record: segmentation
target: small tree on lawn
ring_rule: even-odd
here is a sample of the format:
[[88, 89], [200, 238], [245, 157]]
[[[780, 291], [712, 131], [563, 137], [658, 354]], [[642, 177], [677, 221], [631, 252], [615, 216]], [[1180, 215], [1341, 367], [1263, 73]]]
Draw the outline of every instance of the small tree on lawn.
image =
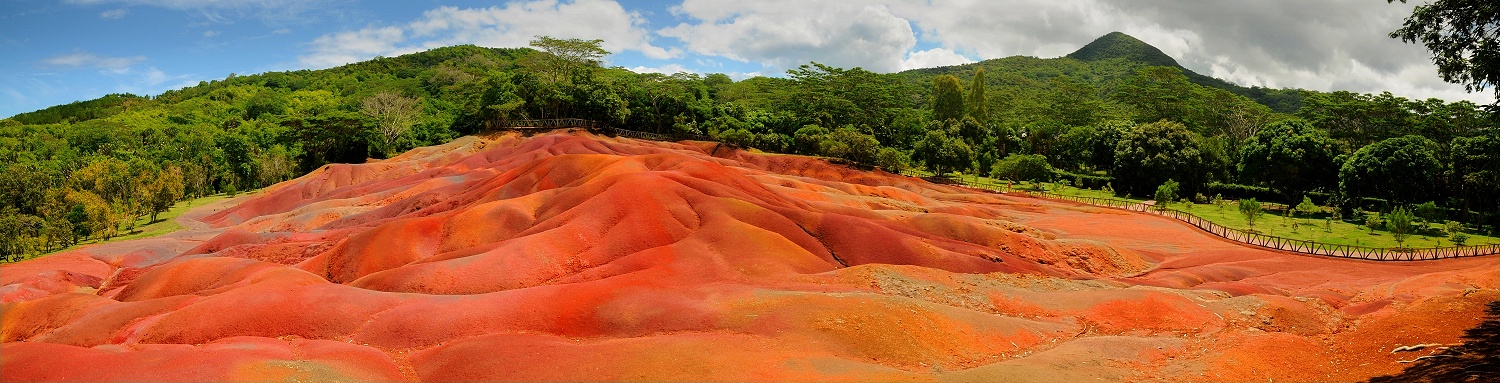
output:
[[1412, 212], [1403, 207], [1398, 207], [1390, 213], [1386, 215], [1386, 226], [1398, 243], [1399, 246], [1404, 248], [1404, 242], [1413, 232], [1415, 228], [1414, 221], [1414, 216]]
[[1469, 236], [1463, 232], [1465, 228], [1461, 222], [1453, 221], [1449, 221], [1446, 225], [1445, 229], [1449, 236], [1450, 240], [1455, 246], [1464, 246]]
[[1253, 232], [1255, 221], [1265, 212], [1260, 204], [1255, 198], [1248, 199], [1240, 200], [1239, 208], [1240, 213], [1245, 217], [1247, 224]]
[[1304, 196], [1302, 200], [1294, 209], [1295, 213], [1305, 216], [1310, 216], [1320, 210], [1319, 206], [1313, 203], [1309, 197]]
[[1159, 210], [1163, 210], [1167, 208], [1169, 203], [1176, 200], [1179, 189], [1179, 185], [1175, 180], [1169, 179], [1158, 187], [1155, 192], [1154, 197], [1156, 201], [1156, 208]]

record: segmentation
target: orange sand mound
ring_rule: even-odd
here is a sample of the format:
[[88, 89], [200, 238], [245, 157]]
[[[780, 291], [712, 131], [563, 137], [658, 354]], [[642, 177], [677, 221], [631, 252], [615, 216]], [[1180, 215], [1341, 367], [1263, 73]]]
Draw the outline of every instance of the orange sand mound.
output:
[[1382, 263], [1309, 257], [1240, 246], [1164, 218], [956, 189], [880, 172], [862, 172], [803, 157], [756, 154], [703, 142], [667, 143], [602, 137], [580, 132], [558, 132], [531, 137], [510, 134], [464, 139], [368, 164], [332, 165], [225, 206], [197, 209], [182, 218], [189, 230], [157, 238], [94, 246], [0, 268], [0, 381], [242, 381], [295, 380], [424, 381], [1253, 381], [1353, 381], [1394, 371], [1430, 350], [1391, 354], [1395, 347], [1423, 343], [1454, 343], [1464, 329], [1478, 323], [1485, 303], [1498, 297], [1495, 257], [1414, 263]]

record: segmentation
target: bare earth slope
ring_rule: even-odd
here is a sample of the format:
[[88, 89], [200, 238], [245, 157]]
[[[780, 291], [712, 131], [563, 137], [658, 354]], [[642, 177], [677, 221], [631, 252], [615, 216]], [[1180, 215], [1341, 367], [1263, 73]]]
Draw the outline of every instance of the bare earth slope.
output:
[[1391, 353], [1399, 345], [1453, 342], [1480, 318], [1498, 283], [1495, 257], [1416, 263], [1382, 263], [1315, 258], [1239, 246], [1160, 217], [961, 190], [888, 174], [856, 171], [801, 157], [753, 154], [706, 143], [666, 143], [559, 132], [537, 136], [470, 137], [364, 165], [332, 165], [221, 209], [200, 209], [191, 230], [151, 239], [90, 247], [0, 268], [0, 381], [260, 381], [294, 379], [328, 381], [1134, 381], [1354, 381], [1401, 369], [1398, 363], [1432, 351]]

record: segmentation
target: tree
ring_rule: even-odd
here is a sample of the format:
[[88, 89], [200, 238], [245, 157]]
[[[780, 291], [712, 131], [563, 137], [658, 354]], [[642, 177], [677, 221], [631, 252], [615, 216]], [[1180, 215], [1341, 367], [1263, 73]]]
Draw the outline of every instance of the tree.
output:
[[951, 135], [943, 129], [930, 129], [923, 138], [914, 145], [914, 159], [922, 162], [931, 170], [940, 175], [953, 171], [966, 169], [971, 166], [974, 155], [972, 148], [962, 140]]
[[1332, 189], [1336, 187], [1339, 165], [1336, 161], [1342, 150], [1340, 144], [1307, 122], [1299, 120], [1291, 120], [1272, 124], [1257, 132], [1241, 147], [1239, 169], [1242, 179], [1259, 180], [1269, 187], [1281, 192], [1286, 201], [1292, 201], [1309, 191], [1322, 188]]
[[990, 173], [992, 177], [1016, 181], [1022, 181], [1037, 182], [1051, 177], [1052, 169], [1044, 155], [1030, 155], [1012, 154], [994, 164]]
[[159, 173], [155, 180], [148, 187], [150, 191], [148, 202], [150, 210], [150, 221], [155, 222], [159, 213], [167, 210], [177, 201], [183, 197], [184, 191], [184, 180], [181, 168], [174, 166], [171, 166]]
[[797, 153], [807, 155], [817, 155], [821, 153], [821, 144], [823, 140], [823, 136], [829, 133], [828, 130], [817, 125], [807, 125], [794, 132], [792, 148]]
[[1457, 246], [1464, 246], [1468, 238], [1468, 234], [1464, 233], [1465, 227], [1463, 223], [1455, 221], [1448, 221], [1444, 228], [1452, 243]]
[[965, 100], [962, 87], [958, 78], [950, 75], [941, 75], [933, 78], [934, 90], [933, 102], [934, 120], [941, 122], [949, 120], [961, 120], [965, 115]]
[[888, 147], [882, 147], [876, 154], [875, 161], [875, 165], [887, 171], [894, 173], [900, 173], [906, 169], [909, 160], [906, 154], [896, 149]]
[[403, 96], [393, 92], [380, 92], [362, 101], [360, 112], [374, 120], [380, 144], [380, 150], [387, 158], [398, 153], [396, 145], [398, 139], [409, 130], [416, 121], [420, 111], [419, 100]]
[[1427, 223], [1440, 222], [1442, 219], [1442, 214], [1440, 209], [1434, 201], [1429, 201], [1416, 205], [1413, 210], [1414, 215], [1425, 225]]
[[1318, 205], [1314, 204], [1310, 198], [1306, 196], [1304, 196], [1301, 202], [1296, 205], [1292, 210], [1297, 214], [1309, 216], [1315, 213], [1320, 209]]
[[1189, 193], [1197, 192], [1206, 181], [1205, 157], [1201, 150], [1198, 136], [1179, 123], [1168, 121], [1161, 121], [1138, 126], [1126, 132], [1116, 144], [1115, 149], [1114, 175], [1119, 191], [1133, 195], [1149, 195], [1156, 186], [1170, 179], [1180, 182], [1183, 190]]
[[873, 136], [861, 133], [851, 127], [844, 127], [823, 135], [820, 145], [823, 154], [827, 156], [841, 158], [855, 162], [868, 164], [874, 162], [876, 153], [880, 148], [879, 142]]
[[537, 36], [529, 45], [542, 51], [543, 54], [535, 54], [527, 56], [521, 64], [539, 72], [545, 78], [552, 83], [556, 83], [566, 79], [575, 68], [598, 66], [601, 59], [611, 53], [601, 47], [603, 40], [559, 39], [547, 36]]
[[1500, 134], [1493, 133], [1483, 136], [1454, 138], [1450, 146], [1452, 162], [1453, 181], [1458, 190], [1456, 194], [1462, 198], [1463, 207], [1460, 211], [1462, 215], [1450, 217], [1456, 219], [1467, 219], [1469, 223], [1481, 222], [1467, 216], [1469, 211], [1477, 210], [1495, 220], [1489, 223], [1500, 227]]
[[1195, 115], [1199, 103], [1194, 97], [1195, 86], [1177, 67], [1152, 66], [1139, 69], [1135, 75], [1125, 80], [1112, 94], [1112, 98], [1135, 109], [1137, 122], [1144, 123], [1163, 120], [1174, 121], [1199, 128], [1200, 124]]
[[1346, 196], [1383, 198], [1399, 204], [1413, 203], [1420, 200], [1428, 200], [1436, 196], [1442, 169], [1442, 165], [1432, 148], [1436, 144], [1420, 136], [1405, 136], [1385, 140], [1362, 148], [1346, 159], [1339, 171], [1340, 189]]
[[1411, 211], [1403, 207], [1398, 207], [1385, 216], [1385, 225], [1387, 230], [1391, 232], [1394, 239], [1398, 242], [1398, 246], [1404, 247], [1404, 241], [1415, 231], [1414, 216]]
[[1157, 208], [1163, 210], [1167, 208], [1169, 204], [1177, 199], [1179, 190], [1179, 185], [1175, 180], [1169, 179], [1159, 186], [1157, 188], [1154, 194], [1154, 198]]
[[976, 71], [970, 84], [966, 108], [968, 115], [983, 125], [988, 125], [991, 119], [989, 107], [989, 101], [985, 93], [985, 71], [983, 67], [979, 67]]
[[1239, 211], [1246, 221], [1251, 230], [1254, 231], [1254, 226], [1255, 222], [1264, 212], [1260, 202], [1253, 198], [1249, 199], [1244, 199], [1239, 201]]
[[[1408, 43], [1421, 43], [1434, 54], [1432, 59], [1444, 81], [1464, 85], [1468, 92], [1477, 92], [1500, 83], [1500, 7], [1489, 1], [1457, 0], [1437, 0], [1416, 7], [1411, 15], [1405, 19], [1402, 27], [1390, 33], [1390, 38], [1396, 38]], [[1500, 97], [1500, 88], [1496, 88], [1496, 95]]]

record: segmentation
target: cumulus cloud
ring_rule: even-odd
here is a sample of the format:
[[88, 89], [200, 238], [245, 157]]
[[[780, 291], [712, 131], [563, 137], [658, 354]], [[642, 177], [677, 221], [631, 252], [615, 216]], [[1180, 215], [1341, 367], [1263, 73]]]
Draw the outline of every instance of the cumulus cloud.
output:
[[695, 71], [688, 69], [678, 64], [668, 64], [656, 67], [638, 66], [627, 69], [633, 72], [640, 73], [650, 73], [667, 74], [669, 75], [679, 73], [697, 73]]
[[[1386, 37], [1412, 9], [1413, 4], [1371, 2], [1367, 0], [1267, 0], [1242, 2], [1150, 0], [1124, 2], [1101, 0], [1018, 0], [1001, 2], [980, 0], [876, 0], [868, 2], [833, 2], [706, 0], [686, 0], [672, 11], [687, 22], [659, 30], [660, 35], [678, 38], [689, 52], [755, 63], [779, 70], [812, 60], [845, 67], [860, 66], [882, 72], [925, 66], [959, 64], [969, 57], [988, 59], [1022, 55], [1050, 58], [1064, 55], [1111, 31], [1125, 32], [1159, 48], [1191, 70], [1246, 85], [1368, 92], [1390, 91], [1409, 97], [1438, 97], [1490, 102], [1492, 93], [1465, 94], [1460, 86], [1442, 82], [1423, 48]], [[912, 51], [916, 38], [941, 48]]]
[[942, 48], [934, 48], [932, 49], [908, 53], [906, 59], [902, 60], [900, 67], [902, 70], [934, 67], [959, 65], [971, 63], [975, 61], [950, 50]]
[[884, 5], [859, 2], [810, 2], [791, 0], [753, 1], [721, 0], [688, 0], [673, 9], [673, 13], [692, 21], [659, 30], [659, 34], [681, 40], [687, 49], [696, 53], [761, 64], [774, 69], [785, 69], [812, 61], [843, 67], [861, 66], [876, 71], [890, 71], [899, 69], [906, 52], [916, 45], [916, 37], [908, 21], [895, 15]]
[[603, 48], [615, 52], [627, 50], [637, 51], [651, 58], [661, 59], [678, 57], [680, 50], [662, 48], [653, 45], [643, 17], [637, 13], [627, 11], [614, 0], [577, 0], [573, 1], [535, 0], [509, 3], [502, 7], [474, 8], [441, 7], [427, 11], [418, 19], [402, 25], [371, 27], [321, 36], [309, 44], [309, 53], [298, 58], [303, 65], [319, 68], [339, 65], [366, 59], [379, 55], [391, 56], [443, 46], [465, 44], [495, 47], [525, 47], [535, 36], [544, 35], [559, 38], [604, 39]]
[[48, 66], [66, 68], [83, 68], [87, 67], [111, 70], [119, 70], [127, 68], [135, 64], [145, 60], [145, 56], [114, 57], [100, 56], [92, 53], [84, 52], [75, 52], [68, 54], [64, 54], [51, 57], [42, 60], [41, 63]]

